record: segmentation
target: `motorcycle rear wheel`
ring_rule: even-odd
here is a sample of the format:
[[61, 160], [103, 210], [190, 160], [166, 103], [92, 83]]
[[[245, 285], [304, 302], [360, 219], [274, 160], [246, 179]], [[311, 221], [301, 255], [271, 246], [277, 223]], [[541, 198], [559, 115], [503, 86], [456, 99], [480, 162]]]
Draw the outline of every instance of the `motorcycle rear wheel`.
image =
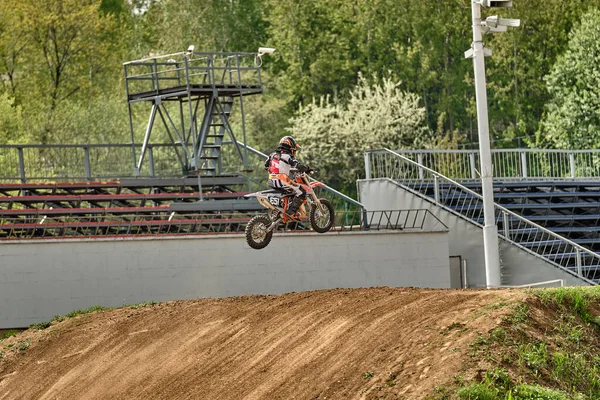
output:
[[314, 230], [319, 233], [324, 233], [330, 230], [334, 223], [335, 217], [335, 212], [333, 207], [331, 203], [327, 199], [321, 198], [319, 200], [323, 207], [325, 212], [323, 213], [316, 204], [312, 205], [309, 216], [310, 223], [313, 229]]
[[266, 247], [270, 242], [272, 238], [273, 231], [267, 232], [267, 228], [272, 224], [268, 216], [264, 215], [257, 215], [250, 220], [247, 225], [245, 230], [245, 234], [246, 240], [249, 246], [254, 249], [262, 249]]

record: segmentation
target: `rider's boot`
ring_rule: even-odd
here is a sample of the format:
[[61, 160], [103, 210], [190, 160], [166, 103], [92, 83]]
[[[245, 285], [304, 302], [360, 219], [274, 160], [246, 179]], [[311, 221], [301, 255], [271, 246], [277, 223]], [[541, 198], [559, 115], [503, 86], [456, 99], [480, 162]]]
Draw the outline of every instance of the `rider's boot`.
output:
[[288, 207], [287, 214], [290, 216], [294, 216], [300, 207], [302, 203], [302, 198], [298, 197], [294, 197], [294, 198], [290, 204], [289, 209]]

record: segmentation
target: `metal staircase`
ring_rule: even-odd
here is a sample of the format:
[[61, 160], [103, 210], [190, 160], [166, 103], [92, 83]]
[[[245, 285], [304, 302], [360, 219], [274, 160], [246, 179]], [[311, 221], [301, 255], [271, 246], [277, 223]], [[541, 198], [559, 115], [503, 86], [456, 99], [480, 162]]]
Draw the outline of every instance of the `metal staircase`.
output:
[[208, 124], [208, 128], [205, 128], [204, 121], [201, 130], [202, 134], [198, 148], [200, 163], [198, 170], [203, 175], [218, 175], [222, 169], [221, 151], [227, 129], [232, 129], [228, 126], [234, 99], [230, 97], [222, 99], [214, 99], [206, 108], [205, 118]]
[[[482, 212], [483, 196], [455, 181], [396, 152], [385, 149], [365, 152], [366, 179], [385, 178], [393, 180], [396, 184], [426, 200], [482, 228]], [[540, 258], [593, 284], [600, 284], [600, 255], [533, 222], [496, 203], [494, 207], [496, 225], [501, 238]], [[433, 196], [428, 195], [433, 191]]]
[[[222, 154], [225, 146], [231, 147], [231, 151], [241, 160], [242, 171], [248, 170], [247, 150], [239, 145], [230, 122], [235, 99], [239, 102], [241, 121], [241, 143], [246, 144], [244, 109], [244, 97], [262, 93], [262, 81], [256, 53], [195, 52], [193, 50], [132, 61], [124, 63], [125, 86], [129, 112], [131, 143], [135, 176], [141, 176], [145, 156], [152, 157], [149, 151], [152, 137], [161, 134], [171, 140], [183, 175], [219, 175], [222, 170]], [[141, 150], [138, 158], [136, 143], [143, 133], [134, 123], [136, 119], [133, 107], [150, 106], [150, 115], [143, 134]], [[160, 127], [156, 120], [161, 120], [164, 129], [160, 132], [152, 133]]]

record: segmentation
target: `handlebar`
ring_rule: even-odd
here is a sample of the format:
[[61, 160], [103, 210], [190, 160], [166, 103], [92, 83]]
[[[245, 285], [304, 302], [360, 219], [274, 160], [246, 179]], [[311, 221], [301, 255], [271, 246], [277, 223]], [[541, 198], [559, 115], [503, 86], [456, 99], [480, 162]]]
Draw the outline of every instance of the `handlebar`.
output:
[[290, 172], [305, 173], [309, 174], [310, 175], [315, 174], [313, 173], [318, 173], [318, 170], [310, 168], [306, 171], [301, 171], [297, 168], [293, 167], [294, 168], [290, 168]]

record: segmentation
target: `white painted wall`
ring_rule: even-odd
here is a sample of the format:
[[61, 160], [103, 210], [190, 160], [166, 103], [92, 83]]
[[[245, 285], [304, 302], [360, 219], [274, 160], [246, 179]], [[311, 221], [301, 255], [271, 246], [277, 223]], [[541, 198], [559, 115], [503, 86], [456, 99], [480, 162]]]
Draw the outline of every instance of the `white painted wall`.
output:
[[343, 287], [404, 286], [450, 288], [450, 275], [447, 231], [438, 229], [422, 232], [387, 231], [331, 233], [276, 234], [268, 247], [259, 251], [249, 248], [241, 234], [192, 237], [35, 241], [7, 242], [0, 244], [0, 329], [19, 327], [50, 320], [54, 316], [96, 305], [111, 307], [142, 302], [258, 294], [271, 294]]
[[[467, 262], [467, 280], [469, 287], [485, 287], [485, 261], [483, 247], [483, 237], [482, 228], [471, 222], [403, 188], [389, 178], [358, 181], [359, 200], [369, 211], [378, 210], [403, 209], [428, 209], [449, 228], [449, 242], [450, 256], [459, 256]], [[503, 285], [521, 285], [557, 279], [563, 279], [565, 285], [589, 285], [588, 283], [544, 260], [537, 257], [507, 241], [500, 239], [501, 277]]]

